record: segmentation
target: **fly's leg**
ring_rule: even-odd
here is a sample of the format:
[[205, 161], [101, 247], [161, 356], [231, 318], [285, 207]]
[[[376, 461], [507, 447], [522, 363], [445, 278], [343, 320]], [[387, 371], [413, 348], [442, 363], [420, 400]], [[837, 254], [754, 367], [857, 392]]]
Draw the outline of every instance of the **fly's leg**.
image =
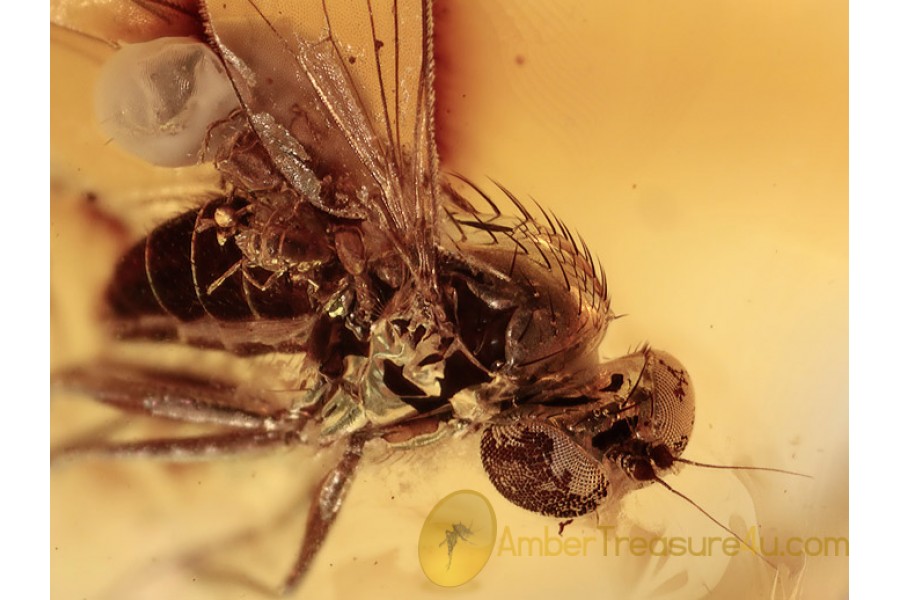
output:
[[313, 560], [321, 547], [338, 515], [361, 457], [366, 439], [363, 434], [357, 433], [352, 435], [339, 463], [320, 481], [313, 498], [307, 517], [306, 527], [299, 554], [282, 587], [282, 593], [286, 595], [294, 591], [308, 571]]
[[214, 459], [244, 452], [259, 451], [276, 446], [288, 446], [300, 439], [298, 435], [291, 435], [281, 431], [238, 431], [187, 437], [160, 438], [127, 442], [86, 442], [67, 445], [51, 452], [51, 463], [57, 463], [63, 460], [74, 460], [91, 457], [97, 457], [113, 459], [156, 459], [170, 462], [187, 461], [194, 462]]
[[[51, 461], [91, 456], [115, 458], [153, 458], [169, 460], [204, 460], [235, 453], [296, 444], [302, 440], [300, 434], [309, 417], [308, 411], [276, 409], [267, 406], [263, 398], [240, 396], [241, 408], [235, 407], [237, 390], [233, 385], [220, 381], [196, 380], [178, 373], [151, 371], [138, 368], [104, 365], [97, 367], [69, 371], [54, 377], [54, 383], [57, 387], [91, 396], [98, 401], [124, 411], [177, 421], [225, 427], [227, 431], [180, 438], [164, 438], [124, 442], [95, 441], [95, 437], [83, 438], [55, 449], [51, 453]], [[309, 393], [316, 394], [323, 390], [315, 390]]]
[[236, 387], [226, 382], [194, 378], [178, 373], [163, 371], [156, 371], [114, 364], [102, 364], [97, 366], [77, 369], [61, 373], [53, 378], [53, 385], [57, 388], [90, 396], [99, 402], [115, 407], [120, 410], [180, 421], [248, 429], [265, 429], [276, 416], [263, 408], [267, 402], [261, 398], [242, 398], [241, 404], [249, 408], [235, 408]]

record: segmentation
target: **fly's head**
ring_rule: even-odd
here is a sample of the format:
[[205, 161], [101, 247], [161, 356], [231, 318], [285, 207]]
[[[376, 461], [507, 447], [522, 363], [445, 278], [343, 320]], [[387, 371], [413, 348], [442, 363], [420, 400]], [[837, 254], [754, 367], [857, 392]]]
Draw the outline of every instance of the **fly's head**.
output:
[[501, 415], [486, 427], [480, 444], [483, 465], [496, 489], [511, 502], [530, 511], [560, 518], [580, 516], [595, 510], [605, 501], [644, 486], [672, 468], [687, 444], [694, 423], [694, 390], [688, 374], [679, 361], [664, 351], [645, 349], [600, 366], [592, 383], [581, 388], [582, 395], [529, 401]]

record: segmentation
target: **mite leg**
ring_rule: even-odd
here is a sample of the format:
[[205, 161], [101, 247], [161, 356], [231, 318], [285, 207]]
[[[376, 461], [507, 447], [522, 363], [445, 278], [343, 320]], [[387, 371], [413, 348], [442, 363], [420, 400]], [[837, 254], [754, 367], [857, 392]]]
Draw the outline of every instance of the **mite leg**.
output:
[[242, 274], [245, 282], [250, 284], [260, 291], [265, 292], [275, 284], [283, 274], [283, 271], [274, 271], [268, 276], [265, 282], [261, 282], [257, 281], [247, 264], [243, 259], [240, 264]]
[[307, 521], [300, 552], [282, 587], [282, 593], [286, 595], [293, 591], [304, 577], [325, 539], [339, 512], [361, 457], [365, 439], [360, 433], [352, 435], [340, 461], [319, 483], [307, 516]]

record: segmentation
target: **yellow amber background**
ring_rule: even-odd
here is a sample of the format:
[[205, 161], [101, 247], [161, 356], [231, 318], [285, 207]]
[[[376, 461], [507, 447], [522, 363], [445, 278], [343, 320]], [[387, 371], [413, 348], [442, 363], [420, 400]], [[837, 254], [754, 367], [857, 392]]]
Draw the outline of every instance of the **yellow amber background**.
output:
[[[813, 480], [762, 473], [710, 471], [688, 467], [666, 481], [741, 533], [758, 521], [768, 536], [818, 538], [848, 536], [847, 355], [847, 4], [835, 1], [745, 2], [447, 2], [457, 54], [446, 68], [442, 129], [447, 168], [475, 177], [492, 176], [523, 197], [533, 196], [583, 235], [608, 273], [614, 311], [628, 316], [613, 323], [602, 353], [612, 358], [645, 341], [671, 352], [690, 369], [697, 391], [697, 421], [686, 456], [699, 461], [787, 468], [812, 474]], [[779, 577], [757, 557], [603, 557], [595, 548], [584, 556], [520, 557], [494, 555], [476, 579], [458, 588], [439, 588], [424, 578], [416, 554], [422, 523], [437, 501], [458, 489], [484, 493], [496, 510], [499, 536], [507, 525], [516, 536], [541, 536], [558, 523], [512, 506], [495, 492], [481, 468], [476, 436], [414, 453], [375, 456], [365, 460], [341, 516], [298, 597], [520, 597], [599, 595], [618, 598], [847, 597], [847, 557], [774, 557]], [[225, 556], [262, 585], [273, 586], [283, 577], [300, 541], [308, 490], [325, 461], [304, 451], [202, 465], [76, 464], [51, 472], [51, 581], [53, 598], [263, 598], [263, 592], [222, 575], [204, 579], [171, 558], [187, 551], [215, 556], [227, 538], [266, 524], [276, 523]], [[200, 187], [194, 174], [142, 170], [91, 134], [88, 116], [71, 129], [52, 115], [52, 322], [55, 365], [92, 348], [88, 318], [96, 308], [88, 292], [101, 284], [121, 243], [104, 233], [69, 200], [86, 189], [136, 202]], [[722, 536], [722, 532], [680, 499], [654, 485], [629, 496], [620, 508], [598, 517], [619, 535]], [[51, 70], [53, 112], [83, 110], [92, 62], [59, 64], [57, 45]], [[55, 406], [51, 433], [58, 435], [93, 410], [89, 404]], [[588, 516], [567, 527], [566, 536], [597, 536], [597, 519]]]

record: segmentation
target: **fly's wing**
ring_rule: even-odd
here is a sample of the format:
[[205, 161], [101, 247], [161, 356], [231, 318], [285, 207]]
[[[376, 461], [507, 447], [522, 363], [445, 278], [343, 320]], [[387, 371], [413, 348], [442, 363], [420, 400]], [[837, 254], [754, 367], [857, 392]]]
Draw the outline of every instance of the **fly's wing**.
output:
[[231, 0], [206, 3], [204, 11], [212, 44], [218, 49], [253, 129], [286, 182], [300, 187], [310, 169], [327, 184], [322, 193], [305, 194], [320, 208], [339, 217], [371, 220], [389, 238], [424, 292], [434, 288], [434, 225], [437, 163], [433, 134], [433, 73], [430, 0], [351, 0], [343, 3], [330, 0]]

